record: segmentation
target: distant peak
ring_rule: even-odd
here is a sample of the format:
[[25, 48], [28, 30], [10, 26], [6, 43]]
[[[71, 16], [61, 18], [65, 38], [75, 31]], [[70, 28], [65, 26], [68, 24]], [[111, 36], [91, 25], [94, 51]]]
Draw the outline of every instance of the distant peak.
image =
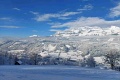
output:
[[68, 37], [73, 36], [102, 36], [111, 35], [115, 34], [120, 35], [120, 27], [114, 26], [109, 27], [105, 28], [103, 28], [95, 26], [94, 27], [84, 26], [86, 27], [72, 28], [65, 30], [61, 31], [57, 31], [54, 36]]

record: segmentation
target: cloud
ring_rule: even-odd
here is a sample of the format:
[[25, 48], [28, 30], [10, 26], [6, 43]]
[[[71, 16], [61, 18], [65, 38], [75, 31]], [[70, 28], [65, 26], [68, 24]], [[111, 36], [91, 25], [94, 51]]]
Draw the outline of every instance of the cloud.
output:
[[40, 13], [38, 12], [31, 11], [29, 12], [35, 15], [38, 15]]
[[82, 12], [66, 12], [64, 13], [59, 15], [66, 17], [67, 16], [75, 15], [80, 13]]
[[41, 15], [37, 12], [29, 11], [33, 14], [36, 15], [36, 18], [34, 18], [35, 20], [40, 22], [43, 21], [51, 21], [51, 19], [56, 18], [54, 19], [59, 19], [64, 20], [71, 19], [70, 16], [73, 16], [81, 13], [86, 10], [90, 10], [94, 8], [93, 7], [91, 4], [86, 4], [88, 5], [84, 5], [84, 7], [80, 9], [78, 9], [75, 11], [70, 11], [68, 12], [66, 11], [67, 9], [64, 10], [59, 12], [59, 13], [52, 14], [50, 13]]
[[54, 18], [60, 16], [57, 14], [43, 14], [45, 15], [40, 15], [35, 18], [36, 21], [49, 21], [50, 18]]
[[5, 20], [9, 21], [12, 19], [7, 17], [3, 17], [1, 18], [0, 19], [0, 20], [4, 20], [7, 21]]
[[12, 8], [15, 10], [20, 11], [20, 9], [18, 8]]
[[58, 17], [58, 19], [65, 20], [70, 19], [70, 17]]
[[54, 29], [50, 29], [49, 31], [53, 32], [62, 31], [60, 30]]
[[109, 17], [114, 18], [115, 17], [119, 17], [120, 15], [120, 3], [118, 3], [118, 5], [110, 9], [110, 12]]
[[83, 8], [78, 9], [78, 11], [89, 10], [93, 9], [93, 6], [90, 4], [85, 5]]
[[120, 20], [108, 21], [98, 17], [82, 17], [78, 19], [70, 22], [68, 22], [61, 24], [60, 23], [58, 24], [53, 25], [50, 27], [55, 28], [59, 28], [66, 27], [70, 28], [81, 27], [87, 26], [96, 27], [94, 26], [103, 27], [109, 27], [114, 25], [115, 26], [120, 26]]
[[82, 13], [80, 12], [63, 12], [65, 13], [60, 13], [52, 14], [48, 14], [40, 15], [35, 18], [36, 21], [50, 21], [51, 18], [55, 18], [64, 20], [69, 19], [71, 19], [67, 17], [74, 15]]
[[59, 22], [53, 23], [54, 22], [50, 23], [47, 24], [51, 25], [53, 28], [57, 28], [57, 27], [62, 25], [63, 24]]
[[0, 28], [21, 28], [18, 26], [0, 26]]

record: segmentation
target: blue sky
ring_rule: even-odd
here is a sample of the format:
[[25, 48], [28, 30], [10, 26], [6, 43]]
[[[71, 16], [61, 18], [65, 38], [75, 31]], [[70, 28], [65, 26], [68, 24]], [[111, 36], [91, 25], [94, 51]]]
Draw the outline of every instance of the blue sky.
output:
[[36, 34], [36, 35], [43, 36], [48, 36], [53, 34], [58, 30], [64, 30], [67, 28], [73, 28], [85, 26], [89, 26], [94, 27], [94, 26], [105, 27], [116, 26], [120, 27], [120, 0], [0, 0], [0, 36], [4, 36], [21, 37], [25, 37]]

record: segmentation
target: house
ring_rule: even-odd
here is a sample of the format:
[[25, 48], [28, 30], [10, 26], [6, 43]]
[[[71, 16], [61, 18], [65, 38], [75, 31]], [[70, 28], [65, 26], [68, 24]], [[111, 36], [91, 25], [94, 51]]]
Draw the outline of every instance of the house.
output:
[[22, 61], [18, 60], [20, 61], [16, 61], [15, 64], [16, 65], [21, 65], [22, 63]]

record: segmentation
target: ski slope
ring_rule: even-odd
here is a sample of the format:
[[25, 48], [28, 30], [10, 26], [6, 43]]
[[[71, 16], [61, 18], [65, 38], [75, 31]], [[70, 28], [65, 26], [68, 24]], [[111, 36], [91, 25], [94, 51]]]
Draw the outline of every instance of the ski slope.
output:
[[109, 70], [99, 69], [87, 68], [83, 68], [75, 66], [0, 66], [0, 80], [120, 80], [120, 72]]

